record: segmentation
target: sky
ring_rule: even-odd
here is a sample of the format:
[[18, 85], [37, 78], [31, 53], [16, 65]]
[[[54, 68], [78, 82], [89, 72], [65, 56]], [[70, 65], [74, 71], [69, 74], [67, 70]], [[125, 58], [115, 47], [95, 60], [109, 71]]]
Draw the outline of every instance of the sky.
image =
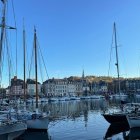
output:
[[[109, 76], [117, 76], [115, 64], [115, 50], [113, 46], [111, 57], [111, 62], [109, 66], [110, 58], [111, 43], [112, 41], [113, 25], [114, 21], [116, 23], [117, 33], [117, 37], [118, 49], [120, 72], [120, 76], [127, 77], [140, 77], [140, 7], [140, 1], [138, 0], [95, 0], [17, 0], [8, 0], [7, 15], [7, 25], [15, 25], [16, 20], [17, 34], [17, 41], [18, 63], [17, 74], [19, 78], [23, 78], [23, 37], [22, 33], [23, 27], [23, 18], [26, 31], [26, 47], [28, 48], [29, 58], [31, 57], [31, 53], [33, 42], [34, 26], [36, 27], [37, 33], [38, 41], [40, 45], [47, 69], [49, 77], [62, 78], [72, 76], [81, 76], [84, 69], [85, 75], [108, 76], [108, 70], [109, 72]], [[14, 62], [15, 60], [15, 52], [16, 36], [16, 31], [9, 31], [9, 41], [11, 45], [11, 51]], [[43, 77], [47, 79], [47, 75], [43, 72]], [[14, 11], [13, 13], [12, 2], [13, 1]], [[14, 22], [14, 12], [15, 14], [15, 20]]]

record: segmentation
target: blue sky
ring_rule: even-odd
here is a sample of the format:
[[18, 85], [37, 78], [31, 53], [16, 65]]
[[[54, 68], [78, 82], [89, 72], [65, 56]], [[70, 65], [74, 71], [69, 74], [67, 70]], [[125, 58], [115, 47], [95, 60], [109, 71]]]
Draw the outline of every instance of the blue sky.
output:
[[[59, 78], [68, 77], [72, 75], [78, 76], [82, 76], [82, 70], [84, 69], [86, 75], [95, 75], [99, 76], [108, 75], [109, 62], [111, 43], [113, 28], [113, 23], [115, 20], [117, 27], [117, 37], [119, 48], [120, 75], [126, 77], [138, 77], [140, 74], [140, 29], [140, 1], [138, 0], [96, 0], [17, 0], [19, 1], [13, 0], [14, 4], [15, 13], [17, 26], [18, 41], [18, 77], [22, 77], [23, 62], [22, 57], [22, 33], [23, 19], [24, 17], [26, 32], [26, 40], [29, 53], [33, 44], [33, 29], [36, 25], [38, 38], [43, 54], [48, 72], [50, 78], [54, 77]], [[110, 73], [111, 76], [116, 76], [115, 61], [115, 49], [113, 49]], [[8, 11], [8, 24], [14, 25], [14, 20], [10, 0], [9, 0]], [[9, 35], [12, 36], [16, 34], [11, 31]], [[14, 39], [11, 39], [11, 44], [15, 44]], [[15, 57], [14, 50], [12, 56]]]

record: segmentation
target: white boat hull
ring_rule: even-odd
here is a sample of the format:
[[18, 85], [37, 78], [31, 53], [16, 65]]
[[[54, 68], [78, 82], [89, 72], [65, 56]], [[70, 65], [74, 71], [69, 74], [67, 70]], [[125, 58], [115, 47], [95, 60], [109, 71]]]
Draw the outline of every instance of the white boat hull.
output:
[[50, 98], [49, 101], [53, 102], [57, 102], [58, 100], [58, 98]]
[[45, 118], [39, 118], [35, 119], [27, 120], [27, 128], [30, 129], [41, 129], [39, 130], [43, 129], [41, 130], [47, 130], [48, 128], [49, 121], [48, 117], [43, 117]]
[[131, 117], [127, 116], [127, 120], [130, 128], [139, 127], [140, 127], [140, 117]]
[[71, 95], [70, 100], [80, 100], [80, 97], [74, 96], [72, 96]]
[[100, 99], [100, 96], [96, 95], [93, 95], [89, 97], [92, 99]]
[[118, 95], [120, 94], [116, 94], [114, 95], [113, 96], [113, 97], [118, 99], [121, 98], [127, 98], [128, 96], [129, 95], [122, 94]]
[[0, 135], [6, 134], [13, 133], [20, 131], [23, 131], [27, 129], [27, 125], [24, 123], [21, 122], [17, 123], [12, 123], [10, 124], [0, 125]]

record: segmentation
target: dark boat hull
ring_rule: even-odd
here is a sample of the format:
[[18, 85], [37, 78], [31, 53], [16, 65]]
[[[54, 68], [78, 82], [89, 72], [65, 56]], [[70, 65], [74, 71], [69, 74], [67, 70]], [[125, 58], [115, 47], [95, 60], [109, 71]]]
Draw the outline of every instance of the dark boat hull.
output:
[[111, 123], [109, 124], [120, 123], [124, 123], [128, 124], [128, 122], [125, 114], [103, 114], [103, 115], [107, 122]]
[[131, 128], [128, 135], [124, 138], [126, 139], [133, 140], [139, 140], [140, 138], [140, 128], [138, 127], [136, 128]]

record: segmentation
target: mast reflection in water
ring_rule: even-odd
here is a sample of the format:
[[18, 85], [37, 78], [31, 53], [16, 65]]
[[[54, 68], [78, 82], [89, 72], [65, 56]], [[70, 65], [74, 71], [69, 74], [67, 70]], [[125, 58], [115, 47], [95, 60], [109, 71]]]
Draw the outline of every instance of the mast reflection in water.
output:
[[[98, 100], [93, 100], [67, 101], [55, 102], [44, 104], [40, 104], [40, 109], [42, 109], [45, 111], [50, 111], [51, 113], [50, 122], [48, 128], [48, 132], [46, 133], [38, 132], [30, 133], [25, 132], [24, 135], [18, 138], [20, 140], [21, 137], [22, 137], [22, 140], [28, 140], [28, 138], [33, 139], [37, 138], [41, 140], [44, 138], [46, 138], [45, 140], [51, 139], [52, 140], [63, 140], [61, 139], [68, 140], [92, 140], [96, 139], [100, 140], [109, 138], [125, 140], [129, 138], [130, 136], [132, 137], [136, 130], [130, 131], [128, 126], [121, 125], [117, 126], [117, 125], [114, 126], [109, 124], [104, 118], [101, 114], [103, 113], [103, 110], [110, 109], [108, 110], [113, 110], [119, 107], [120, 100], [115, 100], [115, 99], [107, 101], [105, 99], [102, 99]], [[30, 105], [30, 109], [34, 109], [34, 106]]]

